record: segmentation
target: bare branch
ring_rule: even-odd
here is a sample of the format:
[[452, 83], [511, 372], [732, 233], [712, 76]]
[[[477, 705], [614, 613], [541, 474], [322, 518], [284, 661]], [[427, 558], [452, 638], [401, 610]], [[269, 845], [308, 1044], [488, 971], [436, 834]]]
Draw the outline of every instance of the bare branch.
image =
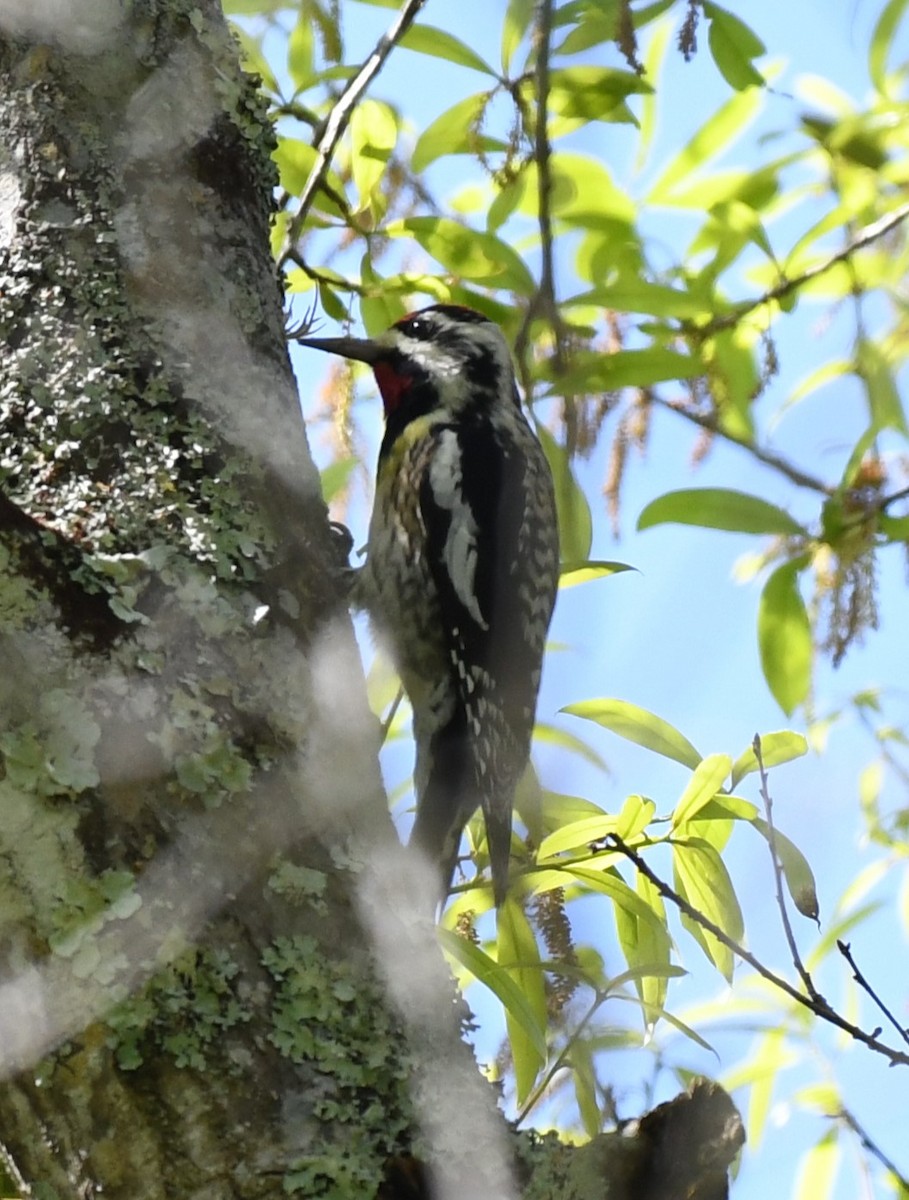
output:
[[653, 393], [649, 396], [655, 404], [682, 417], [691, 423], [746, 450], [757, 460], [778, 472], [798, 486], [812, 490], [826, 496], [832, 495], [835, 489], [818, 478], [809, 474], [780, 456], [759, 446], [745, 438], [723, 428], [714, 415], [698, 413]]
[[618, 834], [609, 833], [605, 840], [626, 856], [653, 885], [665, 899], [670, 900], [680, 911], [715, 937], [738, 957], [793, 1000], [827, 1022], [843, 1030], [856, 1040], [883, 1056], [893, 1065], [909, 1066], [909, 1054], [881, 1042], [875, 1034], [870, 1034], [845, 1019], [821, 997], [813, 997], [801, 992], [781, 976], [772, 971], [655, 874], [640, 854], [630, 847]]
[[348, 125], [355, 106], [373, 79], [381, 70], [390, 54], [412, 24], [426, 0], [406, 0], [395, 20], [347, 86], [330, 113], [318, 142], [316, 159], [300, 196], [298, 208], [288, 227], [283, 248], [278, 258], [277, 267], [279, 272], [288, 260], [291, 250], [298, 238], [316, 193], [323, 185], [335, 150]]
[[755, 734], [752, 745], [759, 769], [760, 783], [760, 793], [764, 806], [768, 830], [768, 841], [773, 865], [777, 905], [794, 965], [809, 995], [816, 1000], [822, 1000], [809, 973], [803, 964], [793, 932], [784, 896], [782, 867], [777, 849], [776, 833], [773, 821], [773, 805], [762, 755], [761, 739], [759, 734]]
[[900, 1035], [904, 1042], [909, 1043], [909, 1031], [901, 1025], [894, 1015], [877, 994], [857, 965], [851, 951], [851, 945], [837, 939], [837, 947], [841, 954], [845, 958], [852, 970], [854, 980], [868, 995], [876, 1006], [883, 1014]]
[[888, 234], [909, 218], [909, 203], [905, 203], [866, 227], [836, 253], [797, 276], [783, 280], [761, 296], [737, 305], [729, 312], [718, 316], [704, 325], [685, 322], [683, 327], [687, 333], [703, 338], [734, 327], [749, 313], [767, 304], [781, 300], [799, 290], [802, 286], [849, 259], [856, 253]]

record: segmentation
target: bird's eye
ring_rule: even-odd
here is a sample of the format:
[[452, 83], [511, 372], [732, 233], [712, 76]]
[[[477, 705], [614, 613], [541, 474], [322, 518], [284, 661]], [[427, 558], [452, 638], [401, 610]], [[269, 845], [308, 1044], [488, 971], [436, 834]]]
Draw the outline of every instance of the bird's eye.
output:
[[396, 328], [407, 337], [416, 340], [431, 340], [433, 336], [433, 329], [432, 322], [420, 314], [407, 316], [397, 323]]

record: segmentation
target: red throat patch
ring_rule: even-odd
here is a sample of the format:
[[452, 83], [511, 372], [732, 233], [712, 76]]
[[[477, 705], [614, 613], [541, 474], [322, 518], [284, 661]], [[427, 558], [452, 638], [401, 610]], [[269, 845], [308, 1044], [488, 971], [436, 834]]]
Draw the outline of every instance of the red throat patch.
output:
[[387, 362], [379, 361], [373, 364], [373, 371], [383, 402], [384, 409], [387, 415], [394, 412], [399, 405], [403, 394], [409, 389], [413, 381], [411, 377], [397, 371]]

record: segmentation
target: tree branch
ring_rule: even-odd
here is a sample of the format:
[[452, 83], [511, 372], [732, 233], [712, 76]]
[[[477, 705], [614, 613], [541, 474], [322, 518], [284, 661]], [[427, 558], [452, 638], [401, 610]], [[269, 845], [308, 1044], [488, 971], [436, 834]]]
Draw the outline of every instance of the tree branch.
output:
[[777, 905], [794, 966], [810, 996], [815, 1000], [822, 1000], [809, 973], [803, 964], [793, 932], [784, 895], [782, 869], [777, 849], [776, 834], [773, 818], [773, 805], [768, 786], [767, 776], [763, 760], [760, 735], [756, 734], [753, 740], [753, 750], [758, 764], [760, 781], [760, 794], [764, 804], [768, 831], [768, 841], [773, 867]]
[[381, 70], [390, 54], [412, 24], [426, 0], [406, 0], [391, 27], [378, 41], [375, 48], [349, 83], [329, 114], [318, 142], [316, 159], [300, 196], [298, 208], [288, 227], [283, 248], [278, 258], [277, 268], [279, 273], [290, 256], [290, 252], [298, 238], [316, 193], [323, 184], [336, 147], [346, 129], [355, 106], [373, 79]]
[[608, 833], [605, 840], [631, 861], [659, 892], [663, 898], [671, 901], [681, 912], [714, 936], [737, 956], [755, 969], [758, 973], [800, 1005], [808, 1009], [822, 1019], [846, 1032], [855, 1039], [886, 1058], [893, 1065], [909, 1065], [909, 1055], [880, 1041], [877, 1036], [869, 1034], [840, 1015], [820, 996], [813, 997], [800, 992], [782, 977], [769, 969], [759, 960], [692, 905], [654, 873], [643, 858], [616, 833]]
[[687, 322], [681, 323], [685, 332], [702, 338], [735, 327], [745, 315], [767, 304], [781, 300], [790, 295], [809, 282], [849, 259], [857, 252], [865, 248], [886, 235], [909, 218], [909, 203], [906, 203], [867, 226], [841, 249], [826, 259], [796, 276], [782, 281], [761, 296], [735, 306], [732, 311], [718, 316], [703, 325]]
[[809, 474], [780, 456], [755, 444], [747, 439], [722, 428], [714, 415], [702, 414], [683, 407], [679, 404], [662, 398], [653, 392], [648, 392], [649, 397], [654, 404], [666, 410], [681, 416], [705, 431], [717, 435], [749, 452], [753, 457], [765, 465], [777, 471], [796, 485], [815, 491], [825, 496], [832, 495], [835, 489], [818, 478]]
[[868, 995], [876, 1006], [883, 1014], [900, 1035], [903, 1041], [909, 1044], [909, 1032], [898, 1020], [877, 994], [857, 965], [851, 951], [851, 945], [838, 939], [837, 947], [841, 954], [845, 958], [852, 970], [854, 980]]

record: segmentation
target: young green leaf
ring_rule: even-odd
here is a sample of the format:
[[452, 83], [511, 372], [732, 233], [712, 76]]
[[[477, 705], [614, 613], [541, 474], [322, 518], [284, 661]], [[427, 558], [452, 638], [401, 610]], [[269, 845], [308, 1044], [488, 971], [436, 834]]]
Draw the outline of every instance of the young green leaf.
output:
[[815, 880], [810, 866], [806, 858], [794, 843], [774, 827], [772, 842], [770, 827], [761, 817], [755, 817], [752, 823], [770, 844], [774, 845], [789, 893], [798, 911], [804, 916], [817, 922], [819, 913], [819, 905]]
[[705, 757], [696, 767], [674, 810], [672, 818], [672, 829], [674, 830], [697, 814], [709, 800], [713, 798], [730, 772], [732, 765], [730, 756], [723, 754], [715, 754]]
[[766, 53], [766, 47], [747, 25], [737, 17], [713, 3], [704, 3], [704, 9], [709, 21], [708, 43], [715, 62], [729, 85], [739, 91], [752, 86], [763, 86], [766, 81], [754, 66], [752, 60]]
[[810, 689], [812, 660], [812, 641], [810, 620], [798, 586], [798, 577], [805, 564], [803, 557], [781, 565], [771, 574], [761, 594], [758, 616], [758, 638], [762, 670], [772, 694], [788, 717], [806, 698]]
[[658, 497], [647, 505], [638, 518], [637, 527], [638, 531], [666, 523], [677, 523], [734, 532], [757, 534], [807, 535], [807, 531], [783, 510], [761, 498], [734, 490], [717, 488], [675, 490]]
[[650, 712], [627, 701], [603, 698], [579, 702], [565, 707], [561, 711], [595, 722], [630, 741], [694, 769], [701, 761], [701, 756], [691, 743], [676, 729], [667, 722]]
[[439, 927], [436, 934], [444, 952], [496, 995], [512, 1018], [520, 1027], [541, 1061], [546, 1055], [545, 1022], [541, 1023], [536, 1012], [519, 985], [508, 971], [472, 942], [452, 931]]
[[592, 519], [589, 503], [572, 470], [566, 449], [557, 442], [550, 431], [541, 425], [537, 425], [537, 431], [552, 474], [555, 488], [559, 529], [559, 544], [562, 557], [569, 562], [587, 561], [592, 543]]
[[563, 562], [561, 568], [559, 586], [564, 589], [597, 579], [628, 571], [637, 571], [635, 567], [620, 562], [601, 560], [583, 560], [579, 562]]
[[907, 9], [907, 0], [890, 0], [884, 7], [872, 33], [869, 54], [869, 73], [875, 88], [883, 95], [887, 95], [887, 62], [892, 48], [894, 37]]
[[[537, 944], [533, 931], [520, 905], [512, 899], [507, 899], [497, 912], [497, 951], [499, 966], [507, 971], [526, 999], [539, 1029], [545, 1030], [547, 1022], [547, 1010], [544, 977]], [[545, 1051], [541, 1055], [537, 1038], [526, 1029], [525, 1021], [506, 1006], [506, 1023], [513, 1060], [517, 1101], [521, 1103], [529, 1094], [545, 1059]]]
[[437, 58], [495, 77], [495, 73], [489, 64], [471, 48], [455, 36], [441, 29], [426, 25], [412, 25], [398, 42], [401, 46], [421, 54]]
[[[808, 743], [804, 736], [789, 730], [761, 734], [761, 754], [764, 765], [767, 769], [793, 760], [806, 754], [808, 749]], [[752, 745], [748, 747], [733, 765], [730, 786], [734, 789], [743, 777], [758, 770], [758, 762]]]
[[[703, 839], [690, 838], [673, 843], [673, 863], [675, 887], [691, 906], [717, 926], [734, 941], [740, 942], [744, 931], [742, 915], [728, 871], [716, 850]], [[731, 982], [735, 958], [728, 946], [699, 924], [683, 914], [683, 924], [701, 945], [706, 954], [727, 980]]]

